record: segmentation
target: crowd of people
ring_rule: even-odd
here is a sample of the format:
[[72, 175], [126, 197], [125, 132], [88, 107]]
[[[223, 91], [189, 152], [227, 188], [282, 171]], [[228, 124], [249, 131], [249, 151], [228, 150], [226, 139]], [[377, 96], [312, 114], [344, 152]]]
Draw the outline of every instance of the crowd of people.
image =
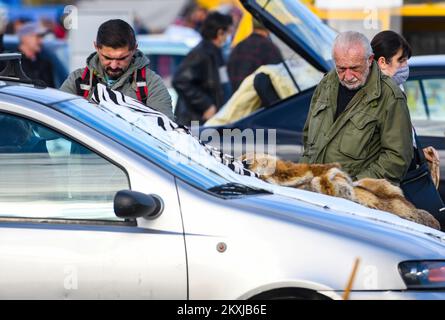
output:
[[[354, 179], [370, 178], [385, 179], [396, 185], [400, 184], [406, 174], [414, 166], [416, 142], [415, 135], [402, 85], [409, 75], [408, 59], [412, 56], [410, 46], [402, 36], [392, 31], [379, 32], [370, 42], [363, 34], [353, 31], [339, 33], [334, 43], [332, 56], [336, 67], [323, 77], [314, 92], [303, 134], [304, 151], [300, 161], [308, 163], [338, 163]], [[202, 124], [214, 116], [240, 86], [242, 81], [262, 66], [281, 63], [283, 59], [280, 50], [271, 40], [267, 30], [258, 20], [253, 20], [253, 32], [249, 37], [232, 48], [227, 56], [224, 49], [233, 36], [234, 27], [239, 21], [238, 14], [230, 11], [224, 13], [216, 11], [209, 12], [193, 4], [185, 9], [181, 17], [166, 32], [198, 34], [202, 40], [184, 59], [174, 74], [172, 83], [179, 96], [174, 113], [170, 96], [162, 78], [150, 69], [149, 59], [137, 48], [136, 32], [127, 22], [117, 19], [107, 21], [99, 27], [94, 45], [94, 51], [86, 60], [85, 67], [73, 71], [60, 88], [60, 90], [90, 98], [97, 84], [101, 83], [112, 89], [120, 91], [163, 113], [179, 124], [189, 126], [193, 120]], [[43, 37], [49, 30], [34, 22], [25, 22], [18, 26], [16, 33], [20, 40], [19, 50], [23, 54], [22, 67], [31, 78], [41, 80], [53, 87], [49, 71], [51, 66], [39, 57]], [[267, 77], [257, 77], [256, 84], [260, 87], [259, 91], [266, 99], [277, 99], [273, 90], [268, 90]], [[424, 148], [424, 155], [431, 162], [439, 162], [437, 153], [432, 147]]]

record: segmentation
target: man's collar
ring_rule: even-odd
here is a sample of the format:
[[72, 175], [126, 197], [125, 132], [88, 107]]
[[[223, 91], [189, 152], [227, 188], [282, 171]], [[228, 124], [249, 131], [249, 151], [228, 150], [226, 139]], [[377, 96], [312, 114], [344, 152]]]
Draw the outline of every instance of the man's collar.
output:
[[[363, 89], [366, 91], [366, 98], [369, 102], [380, 97], [381, 93], [381, 72], [376, 62], [373, 60], [371, 67], [370, 74], [369, 72], [368, 78], [363, 87], [361, 87], [359, 91]], [[333, 79], [335, 78], [339, 86], [340, 86], [338, 75], [335, 69], [331, 71]]]
[[362, 87], [366, 90], [367, 98], [368, 102], [369, 102], [378, 98], [381, 94], [381, 72], [379, 67], [375, 61], [372, 62], [371, 70], [368, 76], [368, 78], [364, 87]]

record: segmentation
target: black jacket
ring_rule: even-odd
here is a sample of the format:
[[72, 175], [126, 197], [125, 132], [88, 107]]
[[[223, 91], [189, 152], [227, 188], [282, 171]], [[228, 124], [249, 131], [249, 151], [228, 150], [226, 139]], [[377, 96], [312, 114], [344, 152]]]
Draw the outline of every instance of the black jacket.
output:
[[219, 68], [224, 65], [221, 50], [209, 41], [203, 40], [185, 57], [174, 76], [172, 83], [178, 94], [178, 102], [175, 111], [176, 121], [180, 124], [189, 126], [192, 120], [196, 120], [202, 122], [202, 115], [211, 105], [215, 105], [218, 109], [223, 105], [224, 94], [219, 75]]
[[29, 59], [26, 55], [22, 53], [22, 61], [21, 59], [22, 68], [26, 75], [33, 80], [40, 80], [44, 82], [48, 86], [53, 88], [55, 87], [53, 79], [53, 71], [52, 64], [48, 61], [44, 59], [39, 55], [36, 56], [38, 57], [34, 60]]

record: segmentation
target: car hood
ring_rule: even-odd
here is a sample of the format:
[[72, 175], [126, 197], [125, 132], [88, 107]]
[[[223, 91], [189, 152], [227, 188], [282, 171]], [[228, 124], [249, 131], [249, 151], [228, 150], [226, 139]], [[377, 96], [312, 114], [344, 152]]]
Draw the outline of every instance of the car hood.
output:
[[365, 210], [358, 209], [355, 213], [338, 210], [328, 207], [321, 207], [312, 203], [292, 200], [282, 195], [275, 194], [252, 197], [247, 197], [237, 200], [236, 207], [239, 209], [270, 217], [275, 220], [284, 221], [290, 225], [294, 224], [340, 236], [354, 239], [367, 243], [371, 243], [375, 246], [397, 252], [412, 260], [423, 259], [441, 259], [445, 253], [445, 234], [441, 232], [395, 217], [385, 217], [386, 213], [364, 208]]
[[242, 5], [257, 19], [261, 21], [273, 33], [317, 69], [323, 72], [327, 72], [332, 69], [333, 63], [331, 55], [332, 45], [337, 33], [324, 23], [304, 5], [300, 1], [292, 0], [241, 0]]
[[356, 221], [360, 220], [367, 225], [364, 229], [369, 229], [369, 225], [378, 225], [402, 231], [408, 233], [425, 236], [429, 238], [433, 238], [445, 245], [445, 233], [401, 218], [393, 214], [379, 210], [371, 209], [349, 200], [294, 188], [288, 187], [284, 187], [267, 183], [254, 178], [245, 177], [246, 180], [252, 179], [251, 185], [273, 192], [273, 196], [248, 197], [242, 198], [246, 201], [255, 206], [259, 204], [261, 208], [268, 208], [272, 206], [274, 211], [278, 207], [286, 208], [285, 212], [289, 212], [290, 216], [297, 219], [301, 219], [301, 215], [295, 213], [295, 199], [301, 205], [311, 209], [311, 215], [315, 212], [322, 215], [324, 220], [329, 217], [335, 220], [340, 219], [347, 219], [347, 224], [351, 221]]

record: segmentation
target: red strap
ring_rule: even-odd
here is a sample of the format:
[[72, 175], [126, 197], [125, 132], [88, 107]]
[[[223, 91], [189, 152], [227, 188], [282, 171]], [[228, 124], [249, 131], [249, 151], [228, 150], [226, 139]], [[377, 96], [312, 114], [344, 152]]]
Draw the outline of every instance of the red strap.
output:
[[[141, 102], [145, 104], [148, 96], [148, 89], [146, 81], [146, 68], [144, 65], [144, 67], [135, 71], [135, 78], [137, 83], [136, 86], [136, 93], [137, 99]], [[137, 84], [144, 82], [144, 86], [140, 86]]]
[[144, 66], [141, 71], [141, 75], [144, 80], [146, 79], [146, 69]]
[[142, 103], [142, 99], [139, 89], [139, 87], [136, 91], [136, 93], [138, 101], [141, 101]]
[[[141, 75], [145, 83], [146, 83], [146, 67], [143, 67], [142, 71], [141, 69]], [[146, 97], [148, 97], [148, 87], [146, 84], [144, 87], [144, 92]]]
[[86, 66], [81, 77], [81, 78], [83, 81], [88, 73], [89, 69], [88, 67], [87, 67]]
[[[81, 83], [82, 85], [85, 81], [86, 76], [89, 74], [89, 70], [88, 66], [84, 69], [81, 79]], [[89, 90], [84, 90], [83, 95], [84, 98], [88, 98], [89, 94]]]

